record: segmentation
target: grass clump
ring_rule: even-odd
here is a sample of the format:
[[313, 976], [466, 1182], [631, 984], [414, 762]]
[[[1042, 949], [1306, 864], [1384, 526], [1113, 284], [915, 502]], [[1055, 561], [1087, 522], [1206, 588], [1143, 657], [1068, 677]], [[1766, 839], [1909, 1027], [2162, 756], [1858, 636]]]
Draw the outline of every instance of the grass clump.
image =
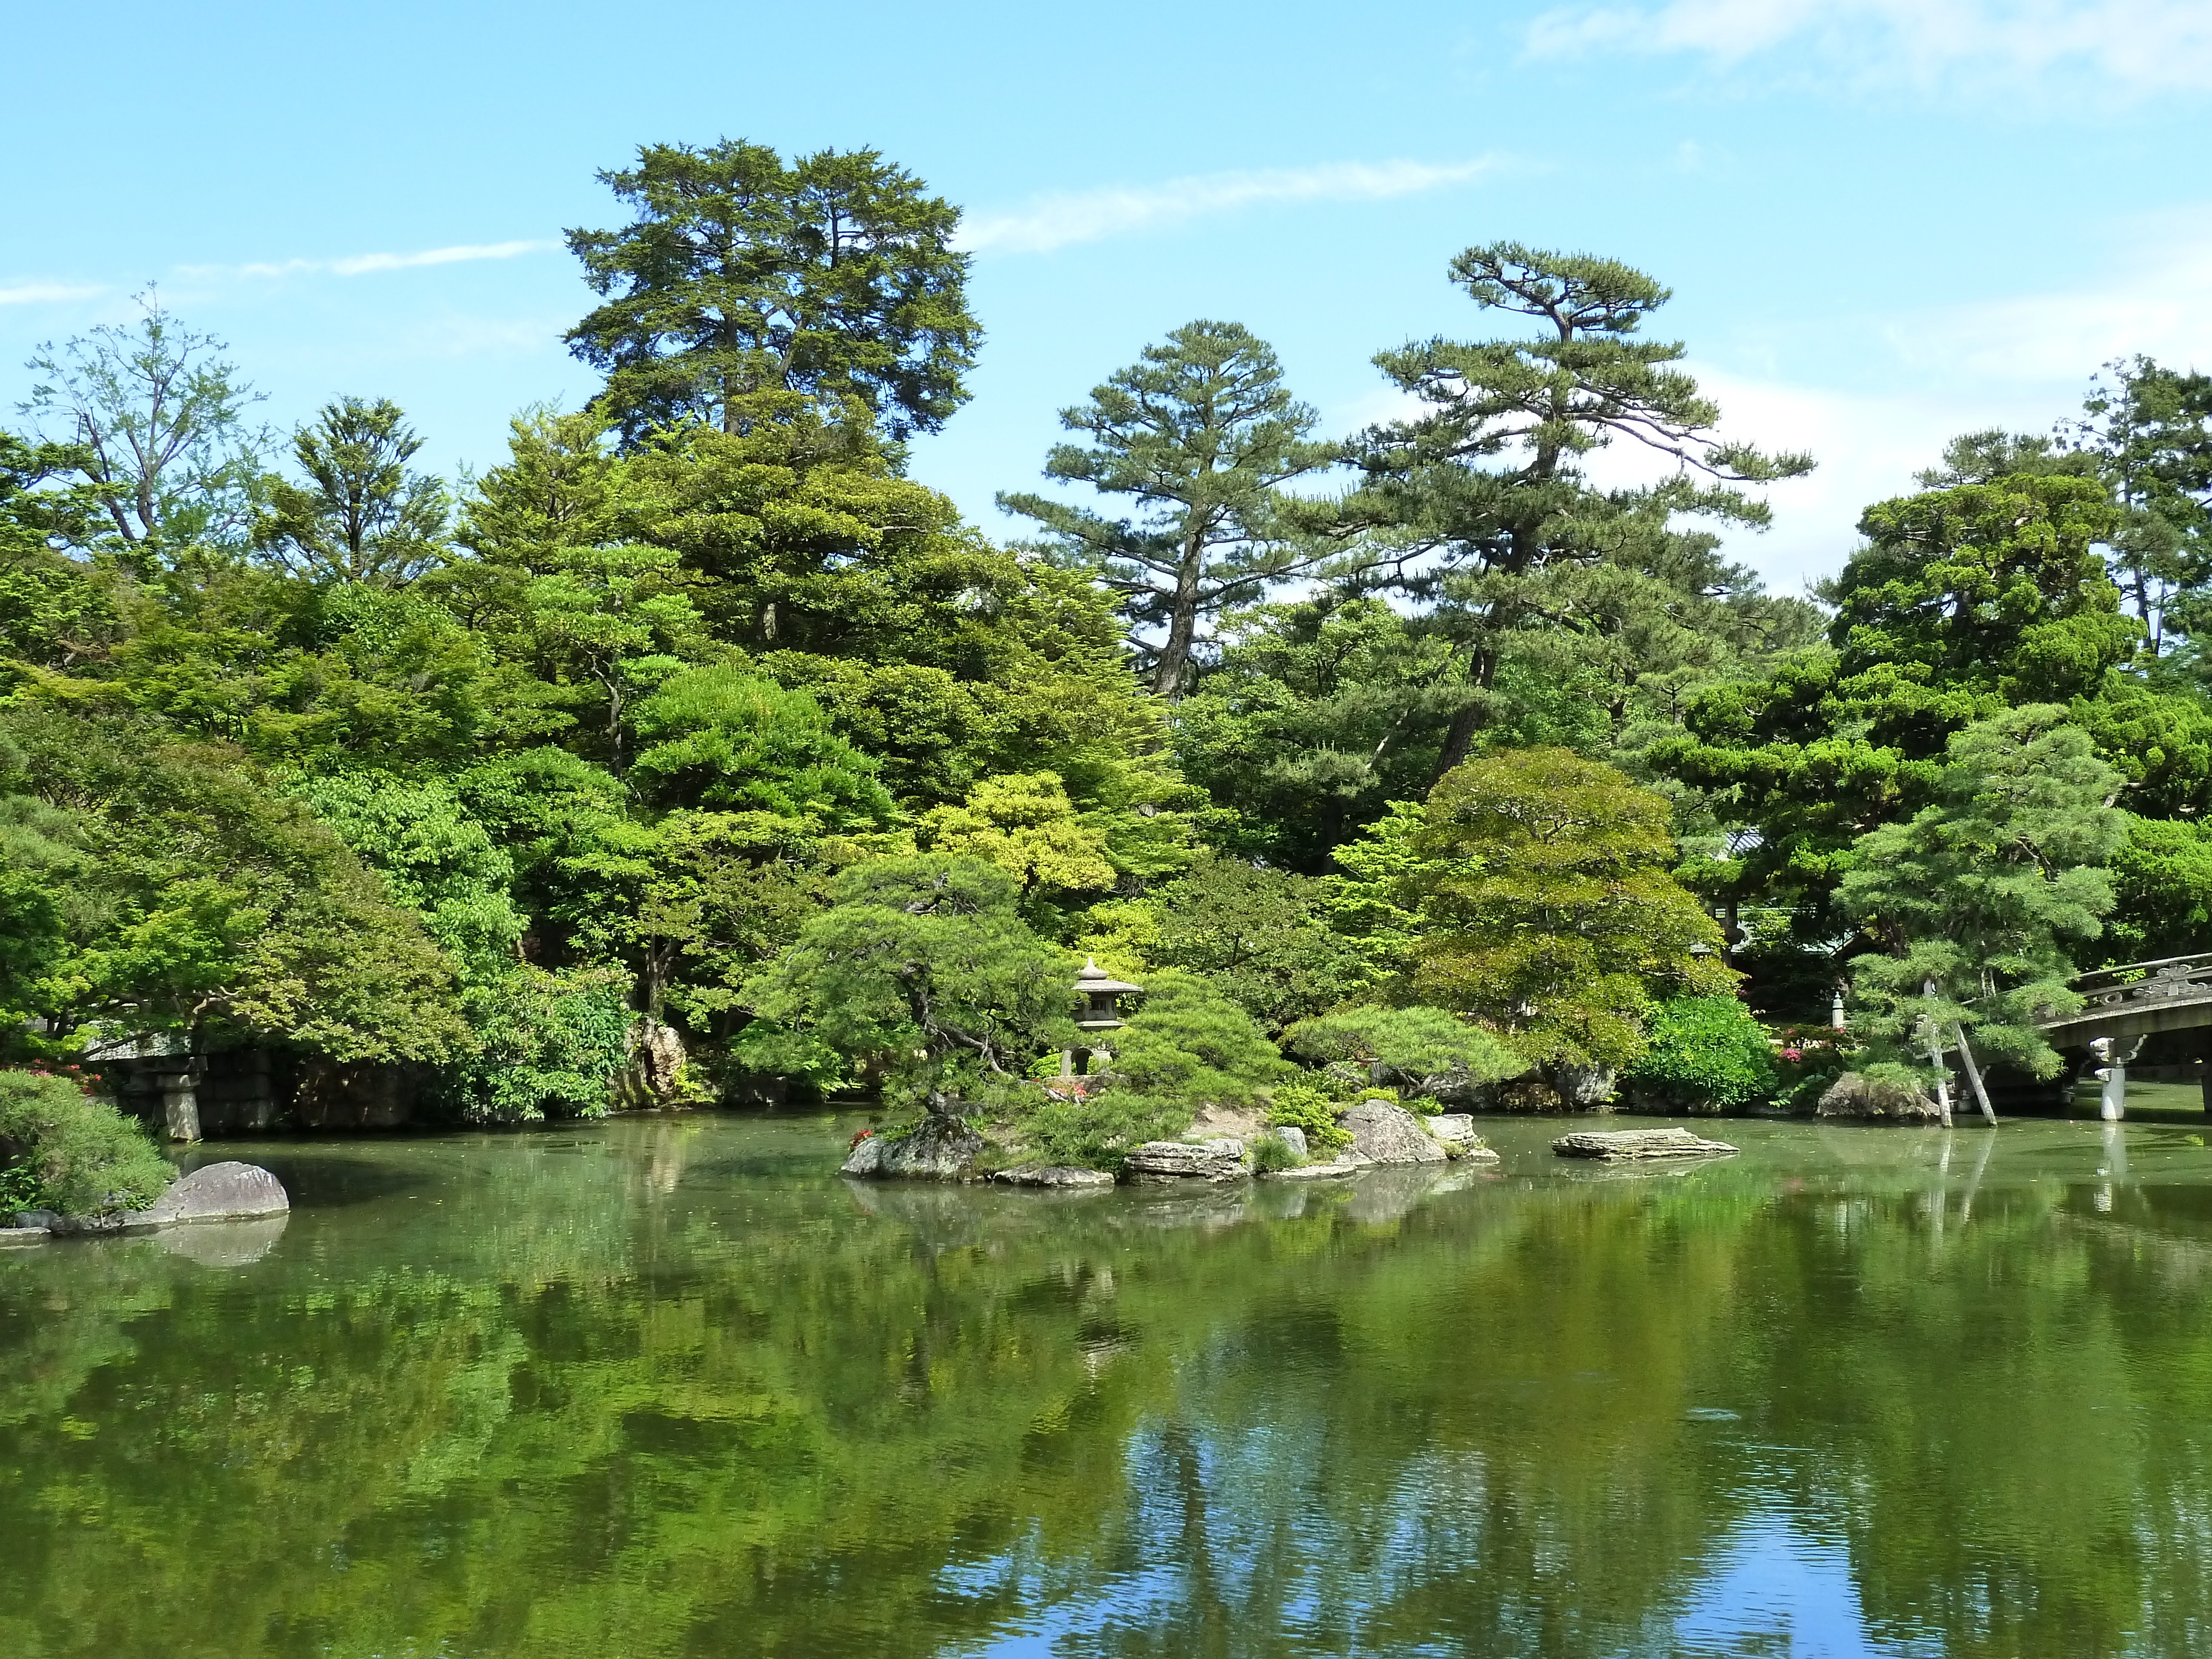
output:
[[1266, 1134], [1255, 1138], [1251, 1147], [1251, 1165], [1255, 1173], [1268, 1174], [1301, 1166], [1307, 1161], [1297, 1154], [1288, 1140], [1279, 1134]]
[[0, 1188], [17, 1207], [46, 1207], [72, 1217], [146, 1207], [174, 1180], [176, 1172], [137, 1125], [109, 1104], [89, 1097], [76, 1081], [40, 1071], [0, 1070]]

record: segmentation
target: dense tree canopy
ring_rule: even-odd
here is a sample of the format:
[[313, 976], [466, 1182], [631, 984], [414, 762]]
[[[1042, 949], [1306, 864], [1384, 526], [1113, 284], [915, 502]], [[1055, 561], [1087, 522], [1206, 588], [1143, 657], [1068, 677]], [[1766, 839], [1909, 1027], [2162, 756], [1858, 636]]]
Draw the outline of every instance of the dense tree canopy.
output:
[[[1618, 261], [1498, 243], [1467, 249], [1449, 275], [1505, 334], [1413, 342], [1374, 360], [1409, 415], [1354, 435], [1324, 433], [1263, 340], [1221, 320], [1180, 327], [1068, 409], [1047, 477], [1097, 496], [1004, 495], [1049, 544], [1002, 545], [915, 476], [905, 443], [958, 408], [978, 343], [954, 207], [877, 153], [648, 144], [605, 179], [632, 222], [569, 235], [597, 301], [568, 338], [607, 379], [589, 408], [522, 410], [494, 465], [453, 484], [420, 468], [425, 442], [388, 398], [339, 394], [283, 446], [249, 421], [259, 397], [216, 343], [161, 308], [38, 353], [0, 455], [0, 1005], [15, 1059], [136, 1036], [412, 1068], [428, 1099], [477, 1120], [605, 1109], [617, 1071], [630, 1099], [878, 1082], [945, 1109], [996, 1100], [1037, 1146], [1108, 1158], [1215, 1097], [1256, 1101], [1286, 1064], [1373, 1067], [1576, 1097], [1649, 1051], [1642, 1088], [1754, 1087], [1736, 1006], [1802, 1018], [1850, 984], [1863, 1041], [1897, 1048], [1932, 975], [1948, 1019], [2000, 1055], [2042, 1066], [2027, 1019], [2075, 965], [2212, 945], [2212, 688], [2196, 642], [2212, 579], [2212, 403], [2203, 376], [2136, 358], [2111, 365], [2051, 434], [1965, 434], [1907, 495], [1873, 505], [1815, 600], [1767, 594], [1735, 539], [1811, 461], [1720, 436], [1719, 413], [1647, 328], [1668, 290]], [[1120, 1080], [1047, 1092], [1033, 1074], [1068, 1039], [1073, 951], [1143, 985]], [[1960, 918], [1961, 894], [2110, 894], [2034, 925]], [[1589, 464], [1609, 444], [1661, 456], [1672, 471], [1639, 488], [1599, 488]], [[2027, 775], [2075, 792], [2067, 830], [2021, 829]]]

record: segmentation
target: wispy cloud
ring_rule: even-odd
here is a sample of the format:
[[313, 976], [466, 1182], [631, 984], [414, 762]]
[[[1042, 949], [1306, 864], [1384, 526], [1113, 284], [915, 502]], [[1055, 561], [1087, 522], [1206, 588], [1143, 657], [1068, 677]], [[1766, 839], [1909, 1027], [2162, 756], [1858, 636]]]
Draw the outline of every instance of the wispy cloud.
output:
[[58, 303], [96, 297], [107, 291], [101, 287], [33, 282], [0, 286], [0, 305]]
[[192, 279], [270, 279], [305, 275], [326, 275], [346, 276], [461, 263], [506, 259], [556, 249], [560, 243], [533, 239], [483, 245], [463, 245], [404, 252], [374, 252], [319, 259], [298, 258], [280, 261], [217, 265], [203, 264], [178, 267], [179, 275]]
[[1153, 184], [1048, 195], [1016, 211], [973, 216], [963, 228], [962, 244], [973, 252], [994, 253], [1047, 252], [1063, 246], [1175, 224], [1262, 204], [1389, 199], [1472, 182], [1499, 169], [1497, 157], [1440, 164], [1402, 161], [1337, 163], [1308, 167], [1231, 172], [1183, 177]]
[[1558, 58], [1603, 51], [1701, 54], [1724, 69], [1788, 48], [1807, 52], [1826, 68], [1860, 84], [1907, 84], [1923, 88], [1954, 81], [2016, 83], [2063, 70], [2087, 70], [2126, 90], [2142, 93], [2212, 88], [2212, 8], [2201, 0], [1668, 0], [1657, 6], [1568, 5], [1544, 13], [1528, 27], [1525, 44], [1532, 56]]

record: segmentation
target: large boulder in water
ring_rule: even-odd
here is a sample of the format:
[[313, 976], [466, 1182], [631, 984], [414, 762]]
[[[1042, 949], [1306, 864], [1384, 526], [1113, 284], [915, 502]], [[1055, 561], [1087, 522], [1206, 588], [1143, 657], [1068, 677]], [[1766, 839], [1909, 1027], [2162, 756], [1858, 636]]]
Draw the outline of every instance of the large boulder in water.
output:
[[1352, 1134], [1352, 1150], [1376, 1164], [1414, 1164], [1447, 1162], [1449, 1155], [1444, 1147], [1411, 1112], [1386, 1100], [1367, 1099], [1354, 1105], [1344, 1115], [1342, 1126]]
[[985, 1144], [982, 1135], [959, 1118], [932, 1113], [903, 1135], [894, 1137], [870, 1134], [856, 1141], [841, 1170], [843, 1175], [862, 1177], [960, 1181], [973, 1174], [974, 1160]]
[[1849, 1071], [1839, 1076], [1820, 1097], [1815, 1110], [1819, 1117], [1910, 1123], [1936, 1123], [1941, 1121], [1938, 1104], [1917, 1086], [1870, 1078]]
[[152, 1206], [140, 1214], [143, 1220], [159, 1225], [185, 1222], [243, 1219], [289, 1213], [289, 1195], [277, 1178], [264, 1168], [242, 1162], [227, 1161], [206, 1165], [188, 1173], [169, 1187]]

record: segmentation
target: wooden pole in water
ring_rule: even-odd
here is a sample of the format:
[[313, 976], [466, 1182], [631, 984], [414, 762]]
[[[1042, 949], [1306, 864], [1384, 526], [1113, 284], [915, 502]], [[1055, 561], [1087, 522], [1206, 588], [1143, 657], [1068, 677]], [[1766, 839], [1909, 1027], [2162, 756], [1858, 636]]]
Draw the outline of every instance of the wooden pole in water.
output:
[[1954, 1021], [1953, 1030], [1964, 1066], [1980, 1110], [1986, 1121], [1994, 1127], [1997, 1121], [1986, 1091], [1982, 1076], [1971, 1053], [1962, 1025]]

